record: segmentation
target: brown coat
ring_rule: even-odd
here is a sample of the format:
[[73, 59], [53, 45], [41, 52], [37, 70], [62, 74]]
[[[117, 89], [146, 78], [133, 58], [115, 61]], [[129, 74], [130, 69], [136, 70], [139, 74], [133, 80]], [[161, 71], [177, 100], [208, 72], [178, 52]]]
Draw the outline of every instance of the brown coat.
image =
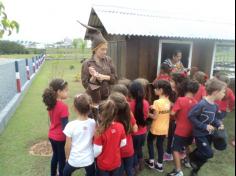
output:
[[[81, 72], [82, 83], [87, 93], [91, 96], [94, 103], [98, 103], [102, 100], [103, 100], [107, 99], [110, 94], [110, 86], [116, 83], [117, 77], [115, 70], [115, 68], [110, 57], [106, 56], [103, 60], [102, 58], [103, 67], [102, 67], [96, 63], [95, 59], [93, 57], [90, 59], [85, 61], [82, 66], [82, 74]], [[110, 81], [103, 81], [101, 82], [97, 80], [96, 82], [92, 83], [90, 81], [91, 76], [89, 72], [89, 67], [94, 67], [97, 72], [101, 74], [108, 75], [110, 76]]]

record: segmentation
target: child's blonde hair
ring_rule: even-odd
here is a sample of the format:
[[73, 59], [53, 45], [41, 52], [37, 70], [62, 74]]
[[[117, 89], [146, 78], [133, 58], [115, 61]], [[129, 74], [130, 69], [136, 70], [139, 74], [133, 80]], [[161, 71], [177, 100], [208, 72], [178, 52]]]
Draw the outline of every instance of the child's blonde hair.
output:
[[228, 87], [230, 84], [230, 78], [226, 75], [221, 74], [223, 75], [219, 75], [217, 78], [221, 81], [225, 82], [227, 85]]
[[131, 83], [131, 80], [126, 78], [122, 78], [118, 80], [118, 84], [122, 84], [126, 86], [128, 90]]
[[96, 135], [101, 135], [104, 131], [108, 129], [111, 124], [114, 120], [116, 115], [116, 106], [114, 102], [114, 101], [111, 100], [107, 100], [105, 101], [100, 105], [99, 106], [99, 113], [102, 118], [102, 119], [101, 123], [100, 123], [96, 133]]
[[199, 81], [197, 82], [203, 85], [205, 85], [206, 82], [208, 78], [208, 76], [206, 75], [207, 74], [201, 71], [197, 71], [193, 76], [193, 80]]
[[226, 83], [225, 83], [221, 81], [216, 78], [211, 78], [213, 79], [209, 79], [206, 83], [206, 90], [208, 95], [212, 95], [213, 92], [217, 91], [221, 91], [222, 89], [227, 87]]

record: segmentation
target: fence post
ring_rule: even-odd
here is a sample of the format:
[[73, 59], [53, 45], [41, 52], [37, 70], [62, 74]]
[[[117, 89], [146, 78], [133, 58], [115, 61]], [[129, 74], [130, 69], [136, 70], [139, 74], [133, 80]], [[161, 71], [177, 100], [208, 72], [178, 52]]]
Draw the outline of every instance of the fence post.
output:
[[35, 57], [36, 63], [36, 70], [38, 70], [39, 65], [38, 64], [38, 60], [37, 56]]
[[20, 79], [19, 66], [18, 61], [15, 61], [15, 65], [16, 79], [17, 92], [20, 93], [21, 91], [21, 83]]
[[27, 80], [30, 80], [30, 71], [28, 61], [28, 59], [24, 60], [26, 61], [26, 68]]
[[33, 73], [35, 73], [35, 61], [33, 56], [32, 60], [33, 64]]

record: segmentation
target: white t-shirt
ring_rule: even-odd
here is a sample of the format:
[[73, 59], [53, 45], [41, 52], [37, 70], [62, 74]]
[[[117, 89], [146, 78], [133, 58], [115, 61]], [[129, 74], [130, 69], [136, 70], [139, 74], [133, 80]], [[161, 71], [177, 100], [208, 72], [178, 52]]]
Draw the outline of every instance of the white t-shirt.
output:
[[93, 138], [95, 131], [96, 124], [94, 119], [88, 119], [84, 121], [76, 120], [72, 121], [67, 124], [63, 132], [67, 137], [71, 137], [72, 139], [71, 149], [68, 161], [69, 164], [74, 167], [85, 167], [90, 165], [94, 162], [93, 145]]

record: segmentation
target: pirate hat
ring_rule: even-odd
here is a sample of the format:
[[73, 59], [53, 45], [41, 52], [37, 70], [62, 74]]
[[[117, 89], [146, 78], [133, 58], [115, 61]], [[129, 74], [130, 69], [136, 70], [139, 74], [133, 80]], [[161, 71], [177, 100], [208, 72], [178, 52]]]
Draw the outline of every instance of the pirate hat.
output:
[[88, 38], [92, 41], [92, 49], [93, 51], [97, 49], [95, 48], [97, 48], [102, 44], [107, 43], [106, 39], [103, 36], [100, 30], [91, 26], [86, 25], [77, 20], [77, 22], [81, 24], [81, 25], [87, 29]]

